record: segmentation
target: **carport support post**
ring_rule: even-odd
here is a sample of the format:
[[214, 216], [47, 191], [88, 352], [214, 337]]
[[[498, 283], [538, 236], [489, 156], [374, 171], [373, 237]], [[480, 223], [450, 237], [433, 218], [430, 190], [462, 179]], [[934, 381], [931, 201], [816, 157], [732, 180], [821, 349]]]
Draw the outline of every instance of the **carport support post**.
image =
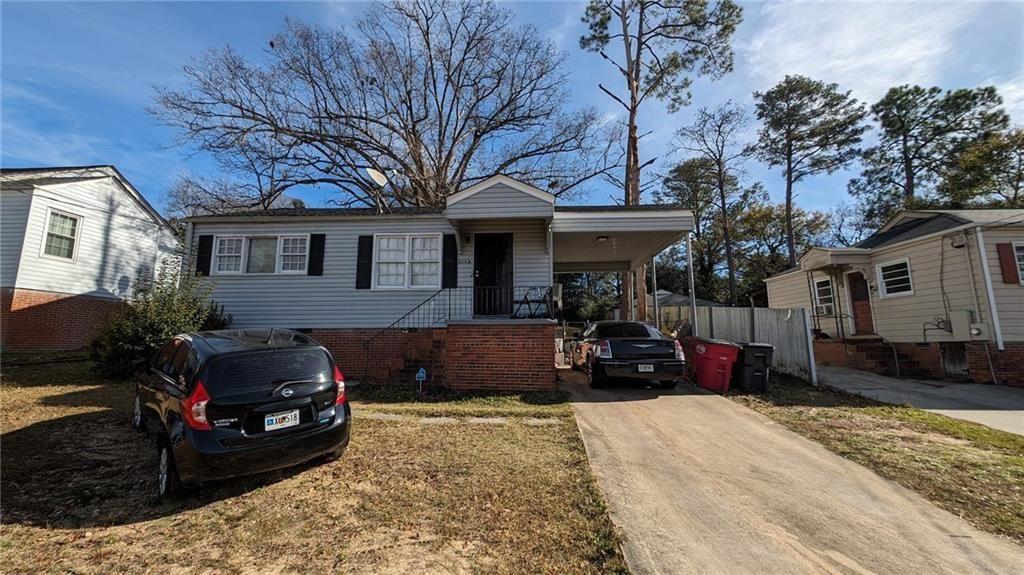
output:
[[661, 327], [660, 324], [660, 311], [658, 299], [657, 277], [656, 266], [656, 256], [653, 256], [651, 260], [651, 271], [652, 285], [651, 289], [653, 303], [654, 325], [660, 332]]
[[691, 232], [687, 232], [686, 237], [686, 246], [688, 279], [690, 312], [692, 331], [692, 335], [696, 337], [700, 337], [697, 316], [697, 310], [695, 292], [695, 279], [693, 263]]

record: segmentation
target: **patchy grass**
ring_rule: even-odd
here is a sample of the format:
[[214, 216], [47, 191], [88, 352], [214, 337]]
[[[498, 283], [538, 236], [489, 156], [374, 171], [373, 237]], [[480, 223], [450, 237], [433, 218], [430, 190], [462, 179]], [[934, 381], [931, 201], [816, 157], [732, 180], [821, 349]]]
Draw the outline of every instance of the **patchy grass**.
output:
[[[507, 425], [436, 424], [367, 420], [354, 420], [352, 444], [343, 459], [209, 485], [175, 502], [155, 503], [155, 442], [129, 430], [129, 386], [94, 376], [86, 364], [4, 367], [0, 395], [3, 489], [0, 543], [5, 573], [67, 572], [72, 573], [395, 573], [418, 572], [471, 573], [601, 573], [626, 571], [616, 536], [592, 476], [577, 429], [573, 424], [533, 427], [517, 423], [515, 416], [560, 413], [569, 408], [557, 397], [461, 396], [429, 400], [430, 414], [479, 414], [514, 416]], [[418, 405], [395, 394], [371, 404], [411, 410]]]
[[421, 394], [415, 388], [405, 387], [360, 385], [352, 388], [348, 395], [356, 409], [360, 410], [392, 413], [417, 416], [440, 416], [485, 417], [490, 416], [523, 417], [573, 417], [566, 391], [498, 392], [488, 393], [455, 391], [446, 389], [428, 388]]
[[830, 450], [868, 467], [883, 476], [915, 491], [947, 510], [966, 519], [979, 528], [1024, 543], [1024, 437], [906, 406], [894, 406], [824, 387], [815, 388], [797, 380], [780, 377], [774, 379], [768, 394], [761, 396], [734, 395], [730, 397], [768, 416], [792, 430], [821, 443]]

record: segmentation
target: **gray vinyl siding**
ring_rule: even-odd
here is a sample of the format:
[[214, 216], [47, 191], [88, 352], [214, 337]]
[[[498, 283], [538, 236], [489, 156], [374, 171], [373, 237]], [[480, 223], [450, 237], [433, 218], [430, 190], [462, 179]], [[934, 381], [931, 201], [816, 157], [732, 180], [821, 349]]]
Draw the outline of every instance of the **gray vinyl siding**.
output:
[[31, 189], [26, 187], [5, 186], [0, 192], [0, 287], [11, 287], [15, 285], [22, 249], [24, 235], [32, 200]]
[[[193, 234], [193, 257], [201, 235], [262, 235], [325, 234], [324, 272], [322, 276], [294, 275], [213, 275], [208, 279], [213, 285], [212, 298], [233, 316], [232, 326], [241, 328], [263, 326], [298, 328], [380, 328], [388, 325], [434, 294], [438, 289], [355, 289], [358, 236], [388, 233], [456, 233], [443, 216], [385, 218], [354, 218], [330, 221], [280, 221], [261, 223], [236, 223], [196, 222]], [[514, 236], [514, 280], [517, 285], [551, 285], [550, 260], [545, 250], [545, 229], [542, 222], [530, 221], [474, 222], [466, 222], [465, 233], [494, 231], [512, 232]], [[458, 258], [457, 282], [461, 292], [469, 299], [473, 283], [473, 243], [464, 243]]]
[[[813, 310], [811, 290], [806, 273], [798, 271], [766, 280], [768, 293], [769, 307], [777, 309], [795, 309], [800, 308]], [[814, 326], [833, 337], [838, 337], [839, 331], [836, 326], [835, 318], [821, 317]], [[844, 298], [845, 290], [842, 277], [834, 281], [833, 290], [837, 298]], [[811, 281], [826, 279], [828, 275], [821, 272], [813, 272]], [[836, 304], [841, 304], [843, 313], [849, 314], [847, 299], [843, 299]], [[843, 326], [847, 334], [851, 333], [850, 325]]]
[[[1024, 285], [1003, 282], [1002, 271], [998, 257], [997, 244], [1024, 242], [1024, 226], [1007, 226], [990, 229], [985, 229], [983, 233], [989, 268], [992, 279], [992, 285], [1003, 335], [1005, 341], [1024, 341]], [[981, 277], [981, 268], [977, 257], [975, 257], [976, 273]], [[983, 294], [985, 289], [981, 281], [977, 281], [979, 288]], [[977, 256], [977, 247], [973, 246], [972, 256]]]
[[553, 213], [553, 204], [517, 190], [503, 184], [496, 184], [489, 188], [448, 206], [447, 211], [448, 217], [455, 219], [527, 218], [551, 218]]
[[[47, 184], [35, 187], [24, 233], [16, 288], [109, 298], [126, 298], [139, 274], [151, 275], [163, 259], [179, 249], [177, 241], [166, 227], [158, 223], [112, 178], [98, 178], [73, 182]], [[67, 260], [44, 255], [42, 249], [48, 224], [47, 219], [50, 208], [80, 217], [75, 260]]]

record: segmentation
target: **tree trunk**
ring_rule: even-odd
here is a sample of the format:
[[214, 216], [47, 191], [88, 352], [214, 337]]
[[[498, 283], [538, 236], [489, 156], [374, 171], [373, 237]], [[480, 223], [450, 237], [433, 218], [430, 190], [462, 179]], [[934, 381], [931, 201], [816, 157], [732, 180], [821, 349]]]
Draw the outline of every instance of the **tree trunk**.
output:
[[719, 165], [717, 178], [720, 203], [722, 218], [723, 236], [723, 240], [725, 247], [727, 264], [730, 305], [734, 307], [737, 305], [736, 276], [730, 227], [729, 224], [728, 205], [726, 197], [726, 177], [723, 166]]
[[787, 169], [785, 204], [786, 239], [788, 254], [788, 265], [793, 268], [796, 264], [796, 251], [792, 209], [793, 207], [793, 184], [791, 174]]
[[904, 188], [904, 207], [910, 198], [913, 198], [915, 193], [915, 179], [913, 169], [913, 162], [909, 152], [909, 144], [904, 134], [903, 139], [902, 155], [903, 157], [903, 168], [905, 181]]

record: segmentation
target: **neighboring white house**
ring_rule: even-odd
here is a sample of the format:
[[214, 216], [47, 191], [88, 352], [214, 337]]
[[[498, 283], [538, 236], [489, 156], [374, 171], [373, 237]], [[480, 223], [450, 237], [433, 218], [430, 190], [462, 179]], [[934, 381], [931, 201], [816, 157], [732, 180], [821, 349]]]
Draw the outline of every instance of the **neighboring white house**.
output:
[[188, 218], [188, 231], [195, 269], [215, 284], [213, 298], [232, 315], [234, 328], [273, 326], [307, 330], [333, 352], [344, 370], [360, 378], [408, 381], [422, 364], [434, 382], [444, 379], [452, 386], [517, 388], [554, 387], [554, 325], [551, 312], [558, 294], [552, 274], [566, 272], [635, 270], [692, 230], [692, 212], [669, 206], [560, 206], [552, 194], [499, 174], [448, 197], [446, 205], [435, 208], [396, 208], [383, 213], [370, 209], [284, 209]]
[[112, 166], [11, 169], [0, 170], [0, 287], [2, 291], [2, 346], [6, 350], [74, 349], [86, 345], [104, 319], [127, 296], [138, 273], [152, 273], [164, 258], [180, 251], [181, 243], [170, 226], [133, 186]]
[[1024, 209], [1000, 209], [992, 210], [902, 210], [874, 234], [854, 246], [843, 248], [813, 247], [800, 258], [798, 266], [766, 279], [770, 308], [806, 308], [812, 310], [814, 328], [830, 341], [819, 340], [815, 347], [818, 361], [905, 375], [952, 376], [1024, 386], [1024, 246]]

